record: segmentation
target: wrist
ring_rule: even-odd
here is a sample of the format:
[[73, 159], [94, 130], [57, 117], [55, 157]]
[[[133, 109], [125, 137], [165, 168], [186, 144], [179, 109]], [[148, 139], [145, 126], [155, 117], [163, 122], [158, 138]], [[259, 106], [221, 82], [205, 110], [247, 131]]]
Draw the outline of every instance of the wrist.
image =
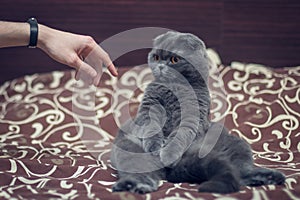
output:
[[44, 49], [46, 45], [47, 41], [51, 35], [51, 34], [53, 30], [50, 28], [44, 25], [40, 24], [38, 25], [39, 29], [39, 33], [37, 43], [37, 47], [41, 49]]

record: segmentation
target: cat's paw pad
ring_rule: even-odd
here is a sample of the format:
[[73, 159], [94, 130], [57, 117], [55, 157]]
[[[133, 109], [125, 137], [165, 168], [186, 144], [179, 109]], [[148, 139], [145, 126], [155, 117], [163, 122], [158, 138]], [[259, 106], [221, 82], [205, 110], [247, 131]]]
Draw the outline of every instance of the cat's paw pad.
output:
[[114, 184], [112, 190], [114, 192], [119, 192], [126, 191], [139, 194], [143, 194], [151, 192], [156, 190], [156, 188], [152, 186], [145, 183], [139, 183], [134, 180], [120, 180]]

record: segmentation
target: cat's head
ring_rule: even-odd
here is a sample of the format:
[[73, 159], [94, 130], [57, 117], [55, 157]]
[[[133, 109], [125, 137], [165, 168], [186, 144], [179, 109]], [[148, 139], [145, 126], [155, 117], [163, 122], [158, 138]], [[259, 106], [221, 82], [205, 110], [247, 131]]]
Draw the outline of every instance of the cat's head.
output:
[[148, 64], [152, 70], [153, 75], [156, 79], [174, 81], [179, 81], [184, 78], [189, 81], [194, 80], [201, 79], [206, 81], [208, 76], [208, 60], [206, 52], [206, 48], [204, 42], [194, 35], [189, 33], [182, 33], [170, 31], [166, 33], [159, 36], [154, 39], [153, 48], [150, 52], [148, 56]]

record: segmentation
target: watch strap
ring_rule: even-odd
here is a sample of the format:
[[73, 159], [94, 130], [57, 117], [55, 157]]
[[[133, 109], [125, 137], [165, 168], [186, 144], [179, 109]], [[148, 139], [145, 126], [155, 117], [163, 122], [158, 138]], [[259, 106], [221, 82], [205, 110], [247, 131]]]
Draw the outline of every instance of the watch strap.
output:
[[28, 23], [30, 24], [30, 39], [28, 47], [31, 48], [35, 48], [37, 46], [38, 36], [38, 23], [36, 19], [32, 17], [33, 18], [29, 18], [27, 22]]

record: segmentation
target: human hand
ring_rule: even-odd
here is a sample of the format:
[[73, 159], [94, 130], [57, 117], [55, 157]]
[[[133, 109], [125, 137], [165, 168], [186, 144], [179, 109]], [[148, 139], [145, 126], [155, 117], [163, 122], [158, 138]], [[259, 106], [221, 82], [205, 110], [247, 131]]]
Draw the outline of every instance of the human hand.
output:
[[53, 29], [43, 25], [39, 25], [38, 48], [42, 49], [46, 53], [52, 58], [57, 61], [63, 64], [67, 65], [76, 69], [76, 73], [75, 77], [77, 80], [82, 79], [90, 84], [98, 85], [102, 74], [102, 67], [106, 66], [112, 75], [116, 76], [118, 75], [117, 71], [108, 54], [96, 43], [92, 37], [88, 36], [74, 34]]

